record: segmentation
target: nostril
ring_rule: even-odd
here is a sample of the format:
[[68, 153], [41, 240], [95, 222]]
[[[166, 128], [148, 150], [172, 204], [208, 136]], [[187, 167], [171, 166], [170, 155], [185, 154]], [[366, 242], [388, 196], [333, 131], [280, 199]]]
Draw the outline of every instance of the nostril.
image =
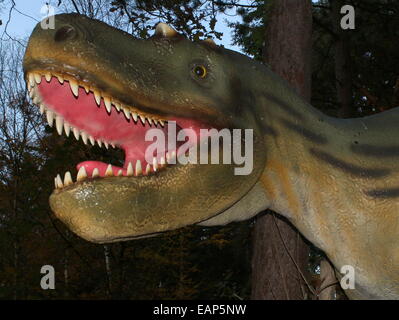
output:
[[57, 30], [57, 31], [54, 38], [56, 42], [59, 42], [72, 39], [76, 36], [76, 30], [71, 26], [64, 26]]

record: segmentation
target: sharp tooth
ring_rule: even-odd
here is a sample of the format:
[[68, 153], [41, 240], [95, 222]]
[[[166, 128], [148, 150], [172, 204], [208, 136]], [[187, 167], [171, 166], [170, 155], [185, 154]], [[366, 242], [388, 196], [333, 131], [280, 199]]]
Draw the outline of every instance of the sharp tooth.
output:
[[58, 188], [60, 189], [64, 187], [62, 180], [59, 174], [58, 174], [56, 178], [56, 183]]
[[140, 119], [143, 124], [144, 126], [145, 124], [145, 120], [147, 119], [143, 116], [139, 115]]
[[104, 97], [104, 101], [106, 109], [108, 113], [111, 113], [111, 109], [112, 107], [110, 98], [106, 97]]
[[79, 129], [75, 128], [73, 128], [73, 133], [77, 141], [78, 139], [79, 141], [80, 133]]
[[114, 105], [118, 112], [121, 110], [121, 104], [118, 102], [114, 102]]
[[77, 96], [78, 98], [79, 92], [79, 87], [78, 83], [74, 80], [70, 80], [69, 82], [71, 90], [76, 98]]
[[158, 120], [154, 119], [152, 120], [155, 126], [159, 125], [158, 124]]
[[48, 110], [47, 111], [46, 113], [47, 121], [50, 127], [54, 126], [53, 125], [54, 115], [52, 111]]
[[34, 73], [34, 79], [37, 84], [40, 84], [41, 82], [41, 78], [40, 74]]
[[69, 185], [73, 184], [73, 182], [72, 177], [70, 172], [69, 171], [65, 173], [64, 180], [64, 184], [65, 186], [69, 186]]
[[115, 146], [112, 142], [111, 144], [112, 148], [115, 148]]
[[109, 144], [105, 141], [104, 140], [104, 144], [107, 150], [109, 149]]
[[58, 75], [57, 74], [57, 78], [60, 84], [63, 84], [64, 82], [64, 78], [62, 76]]
[[64, 130], [67, 137], [69, 137], [71, 128], [68, 123], [64, 122]]
[[57, 179], [55, 176], [54, 180], [55, 188], [58, 189]]
[[46, 73], [45, 76], [46, 81], [49, 82], [50, 82], [52, 77], [50, 73]]
[[90, 88], [87, 86], [84, 86], [85, 91], [88, 95], [90, 91]]
[[137, 123], [138, 117], [137, 113], [132, 113], [133, 118], [136, 123]]
[[81, 133], [82, 139], [85, 145], [87, 145], [88, 139], [88, 134], [82, 131]]
[[98, 106], [100, 106], [101, 102], [101, 96], [99, 91], [95, 90], [93, 91], [95, 99], [95, 100]]
[[147, 120], [150, 126], [151, 124], [152, 126], [152, 119], [148, 118], [147, 119]]
[[112, 166], [113, 165], [109, 164], [106, 170], [105, 175], [106, 176], [110, 177], [114, 175], [113, 174]]
[[130, 118], [130, 111], [124, 108], [123, 107], [123, 111], [127, 120], [131, 119]]
[[118, 177], [123, 176], [123, 172], [122, 169], [120, 169], [117, 174]]
[[77, 182], [79, 182], [83, 181], [87, 178], [87, 174], [86, 170], [84, 166], [81, 166], [79, 170], [77, 176]]
[[97, 140], [97, 143], [100, 148], [102, 147], [102, 143], [101, 140]]
[[59, 135], [62, 135], [63, 129], [63, 118], [59, 117], [61, 116], [56, 116], [56, 128]]
[[43, 115], [45, 111], [45, 108], [43, 104], [41, 104], [40, 107], [40, 111], [41, 115]]
[[29, 96], [32, 100], [33, 102], [33, 98], [35, 97], [35, 92], [31, 87], [29, 91]]
[[100, 176], [98, 168], [95, 168], [92, 173], [92, 178], [96, 178]]
[[153, 167], [154, 171], [157, 171], [158, 167], [157, 159], [154, 157], [153, 160]]
[[148, 174], [150, 173], [150, 166], [151, 165], [147, 164], [145, 173]]
[[132, 168], [132, 164], [130, 161], [127, 168], [127, 176], [129, 177], [134, 175], [133, 166]]
[[159, 120], [159, 124], [160, 123], [163, 128], [164, 126], [164, 121], [163, 120]]
[[141, 162], [142, 161], [138, 160], [137, 159], [135, 168], [136, 172], [136, 176], [141, 175], [142, 173], [142, 169]]
[[32, 88], [35, 87], [36, 83], [35, 81], [35, 77], [33, 73], [29, 73], [28, 77], [29, 83]]
[[95, 140], [91, 135], [89, 138], [90, 142], [92, 145], [93, 147], [95, 144]]

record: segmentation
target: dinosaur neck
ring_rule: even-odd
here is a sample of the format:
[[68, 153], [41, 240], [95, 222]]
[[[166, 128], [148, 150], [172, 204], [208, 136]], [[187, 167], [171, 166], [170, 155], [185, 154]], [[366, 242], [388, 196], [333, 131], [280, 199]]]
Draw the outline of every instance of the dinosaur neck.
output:
[[[268, 92], [285, 92], [277, 98], [273, 95], [263, 94], [258, 112], [262, 123], [267, 154], [265, 169], [260, 181], [271, 209], [286, 217], [312, 242], [326, 253], [338, 268], [343, 265], [361, 265], [361, 268], [369, 269], [367, 260], [371, 250], [375, 250], [377, 256], [383, 242], [392, 241], [392, 252], [397, 266], [399, 262], [398, 254], [394, 251], [398, 244], [397, 235], [399, 231], [399, 142], [396, 142], [399, 135], [399, 110], [394, 110], [370, 117], [346, 120], [330, 118], [304, 102], [291, 91], [283, 91], [277, 86]], [[367, 275], [372, 274], [375, 270], [368, 270]], [[383, 220], [378, 214], [384, 214]]]

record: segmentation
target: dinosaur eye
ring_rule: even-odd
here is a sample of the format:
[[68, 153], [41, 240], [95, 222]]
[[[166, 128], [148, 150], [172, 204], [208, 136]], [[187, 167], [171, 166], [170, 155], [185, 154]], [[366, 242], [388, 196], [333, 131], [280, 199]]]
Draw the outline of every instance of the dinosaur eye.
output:
[[196, 76], [200, 78], [205, 78], [207, 75], [207, 70], [205, 66], [201, 65], [198, 65], [194, 67], [193, 71]]

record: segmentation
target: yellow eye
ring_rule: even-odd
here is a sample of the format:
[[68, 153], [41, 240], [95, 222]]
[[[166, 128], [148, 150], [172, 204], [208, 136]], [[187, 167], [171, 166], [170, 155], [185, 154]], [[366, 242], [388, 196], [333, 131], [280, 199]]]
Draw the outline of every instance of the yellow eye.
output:
[[202, 65], [198, 65], [194, 67], [193, 71], [195, 74], [197, 76], [201, 78], [205, 78], [207, 75], [207, 69]]

